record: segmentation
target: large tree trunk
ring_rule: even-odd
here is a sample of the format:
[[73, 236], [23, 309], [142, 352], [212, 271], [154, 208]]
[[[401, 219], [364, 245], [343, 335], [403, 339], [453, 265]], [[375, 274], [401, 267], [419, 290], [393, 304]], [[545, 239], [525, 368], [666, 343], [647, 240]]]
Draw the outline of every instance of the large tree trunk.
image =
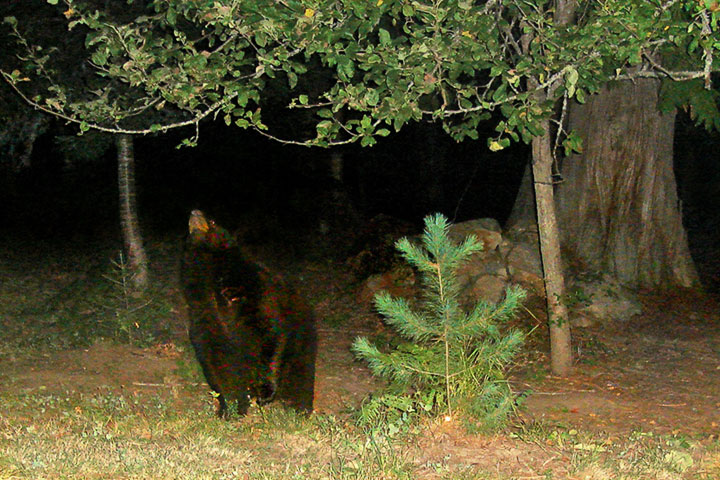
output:
[[136, 289], [144, 289], [148, 283], [148, 264], [138, 220], [135, 189], [133, 141], [129, 135], [119, 135], [116, 141], [117, 145], [118, 163], [119, 209], [123, 240], [129, 267], [133, 273], [133, 283]]
[[624, 283], [635, 287], [674, 286], [690, 287], [698, 283], [698, 277], [689, 252], [686, 234], [682, 222], [673, 169], [673, 153], [674, 113], [660, 114], [658, 110], [658, 81], [645, 79], [632, 82], [622, 82], [589, 98], [585, 105], [572, 104], [569, 119], [569, 129], [578, 133], [583, 138], [583, 153], [566, 158], [562, 167], [564, 182], [557, 187], [557, 201], [562, 243], [567, 252], [590, 269], [610, 274]]

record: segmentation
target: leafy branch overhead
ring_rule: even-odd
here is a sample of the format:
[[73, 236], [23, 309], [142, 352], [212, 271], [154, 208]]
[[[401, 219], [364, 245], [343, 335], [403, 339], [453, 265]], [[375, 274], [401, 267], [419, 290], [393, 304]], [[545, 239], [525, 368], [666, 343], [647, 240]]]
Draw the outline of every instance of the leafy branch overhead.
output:
[[[82, 32], [95, 79], [91, 97], [78, 97], [78, 85], [61, 81], [63, 73], [41, 68], [47, 60], [35, 46], [26, 42], [18, 67], [1, 73], [19, 92], [26, 92], [24, 83], [47, 82], [41, 92], [24, 95], [36, 107], [78, 122], [82, 129], [95, 128], [127, 133], [146, 133], [199, 124], [202, 119], [215, 117], [290, 143], [322, 146], [359, 141], [367, 145], [414, 119], [438, 118], [454, 138], [478, 137], [478, 124], [491, 118], [496, 122], [496, 135], [488, 141], [492, 151], [543, 133], [539, 122], [551, 114], [553, 104], [562, 97], [581, 101], [610, 80], [652, 76], [682, 82], [698, 79], [709, 94], [712, 72], [717, 72], [719, 7], [715, 0], [604, 0], [586, 3], [575, 22], [559, 25], [553, 21], [553, 2], [542, 0], [437, 1], [431, 0], [349, 0], [314, 0], [310, 3], [293, 0], [223, 0], [207, 2], [156, 0], [145, 5], [133, 1], [135, 16], [96, 11], [76, 0], [64, 0], [69, 32]], [[291, 110], [314, 125], [314, 133], [301, 138], [281, 138], [264, 123], [262, 112], [268, 97], [286, 98]], [[718, 116], [715, 96], [714, 108], [697, 109], [697, 121], [712, 125]], [[25, 39], [21, 25], [9, 17], [5, 19], [22, 43]], [[707, 96], [695, 93], [682, 99], [707, 103]], [[172, 110], [167, 118], [157, 113]]]

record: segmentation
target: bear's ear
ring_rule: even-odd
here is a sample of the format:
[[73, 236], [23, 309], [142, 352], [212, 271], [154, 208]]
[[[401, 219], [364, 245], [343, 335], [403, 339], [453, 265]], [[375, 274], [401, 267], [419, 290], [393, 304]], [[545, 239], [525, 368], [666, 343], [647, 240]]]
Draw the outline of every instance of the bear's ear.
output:
[[202, 211], [198, 210], [192, 210], [189, 220], [189, 234], [203, 233], [207, 233], [211, 226], [211, 222], [205, 216]]

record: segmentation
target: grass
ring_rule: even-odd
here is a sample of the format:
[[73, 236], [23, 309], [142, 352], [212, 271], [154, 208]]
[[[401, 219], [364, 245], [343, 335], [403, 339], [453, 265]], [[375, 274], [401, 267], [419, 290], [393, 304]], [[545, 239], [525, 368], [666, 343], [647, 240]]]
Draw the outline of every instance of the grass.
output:
[[[54, 271], [38, 271], [34, 265], [28, 265], [26, 271], [19, 271], [7, 276], [0, 289], [0, 326], [4, 333], [0, 341], [0, 354], [21, 353], [26, 350], [53, 350], [87, 346], [104, 339], [144, 346], [170, 337], [172, 326], [168, 324], [173, 306], [171, 288], [166, 278], [156, 275], [149, 288], [143, 292], [133, 292], [128, 287], [131, 275], [122, 256], [110, 256], [101, 260], [79, 257], [58, 261], [50, 267]], [[85, 271], [76, 271], [78, 265], [84, 266]]]
[[575, 473], [575, 478], [590, 480], [613, 479], [633, 480], [638, 479], [704, 479], [708, 480], [720, 478], [720, 443], [717, 438], [693, 438], [682, 435], [656, 435], [651, 432], [636, 431], [624, 438], [609, 434], [593, 434], [569, 428], [552, 428], [547, 425], [537, 424], [528, 429], [522, 429], [512, 433], [513, 437], [560, 451], [567, 455]]
[[[449, 449], [438, 458], [428, 454], [419, 441], [424, 435], [437, 434], [438, 424], [425, 424], [420, 433], [392, 439], [355, 426], [348, 418], [325, 415], [300, 416], [277, 405], [261, 410], [254, 408], [249, 416], [225, 421], [214, 418], [210, 406], [203, 410], [182, 409], [160, 396], [86, 395], [71, 392], [61, 395], [6, 393], [0, 395], [0, 479], [318, 479], [406, 479], [423, 478], [456, 479], [566, 478], [579, 479], [714, 479], [720, 472], [720, 446], [717, 442], [677, 436], [655, 436], [647, 432], [637, 432], [625, 440], [539, 425], [500, 436], [503, 445], [520, 453], [520, 457], [490, 470], [459, 460], [458, 452]], [[512, 474], [523, 464], [537, 474], [533, 477]], [[478, 456], [492, 456], [498, 453], [491, 448], [474, 452]]]
[[0, 418], [0, 471], [0, 479], [21, 478], [84, 478], [202, 479], [249, 478], [267, 479], [360, 478], [411, 478], [409, 464], [390, 454], [388, 445], [366, 445], [364, 436], [333, 417], [316, 415], [306, 419], [278, 406], [260, 411], [256, 409], [247, 418], [225, 421], [214, 418], [210, 409], [198, 412], [177, 410], [158, 397], [134, 398], [113, 395], [93, 396], [70, 394], [66, 396], [4, 395], [0, 398], [5, 413]]

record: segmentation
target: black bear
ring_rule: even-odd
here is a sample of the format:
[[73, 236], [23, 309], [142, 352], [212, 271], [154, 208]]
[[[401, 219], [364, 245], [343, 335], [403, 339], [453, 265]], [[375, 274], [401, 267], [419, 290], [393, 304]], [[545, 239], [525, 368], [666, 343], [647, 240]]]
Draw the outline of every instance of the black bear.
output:
[[219, 405], [218, 416], [226, 417], [228, 413], [227, 402], [237, 401], [239, 415], [245, 415], [251, 396], [261, 405], [278, 398], [301, 412], [312, 412], [313, 404], [317, 334], [313, 316], [297, 295], [277, 277], [271, 275], [265, 267], [244, 257], [238, 244], [228, 232], [198, 210], [194, 210], [190, 215], [188, 232], [181, 265], [181, 283], [189, 311], [189, 331], [190, 339], [209, 386], [218, 394]]

